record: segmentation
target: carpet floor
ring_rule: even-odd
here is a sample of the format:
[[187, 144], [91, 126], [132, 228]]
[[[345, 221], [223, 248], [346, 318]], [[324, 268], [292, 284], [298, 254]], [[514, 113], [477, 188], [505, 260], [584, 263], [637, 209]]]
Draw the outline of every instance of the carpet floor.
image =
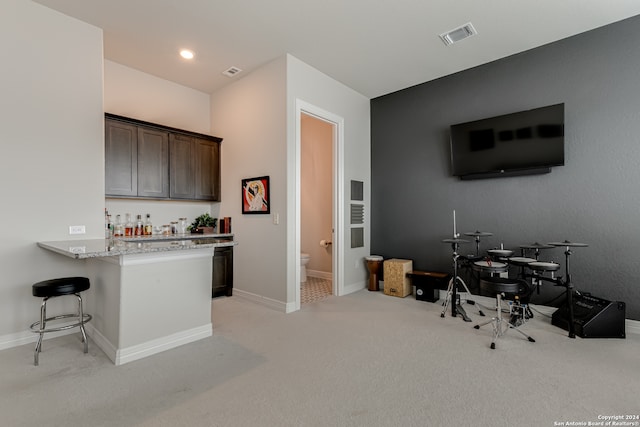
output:
[[329, 296], [321, 302], [304, 304], [301, 310], [287, 315], [235, 296], [212, 301], [214, 336], [121, 366], [114, 366], [90, 339], [89, 354], [83, 354], [78, 334], [45, 340], [38, 368], [32, 365], [33, 348], [32, 344], [0, 351], [0, 425], [13, 427], [58, 426], [381, 426], [531, 426], [587, 425], [612, 416], [628, 416], [635, 426], [640, 409], [640, 336], [628, 334], [626, 339], [569, 339], [566, 332], [551, 325], [550, 319], [537, 313], [522, 329], [535, 338], [533, 344], [512, 330], [498, 340], [495, 350], [490, 349], [491, 327], [473, 329], [473, 325], [486, 319], [467, 306], [472, 323], [448, 316], [440, 318], [441, 304], [388, 296], [365, 290], [341, 297]]

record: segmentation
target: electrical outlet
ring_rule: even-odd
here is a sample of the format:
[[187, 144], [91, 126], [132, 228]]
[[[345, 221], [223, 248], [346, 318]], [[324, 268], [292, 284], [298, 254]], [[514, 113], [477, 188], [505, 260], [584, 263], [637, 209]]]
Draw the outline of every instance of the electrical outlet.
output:
[[84, 225], [78, 225], [74, 226], [69, 226], [69, 233], [70, 235], [85, 234], [86, 232], [86, 230]]
[[273, 213], [273, 224], [275, 225], [279, 225], [279, 213], [275, 213], [274, 215]]

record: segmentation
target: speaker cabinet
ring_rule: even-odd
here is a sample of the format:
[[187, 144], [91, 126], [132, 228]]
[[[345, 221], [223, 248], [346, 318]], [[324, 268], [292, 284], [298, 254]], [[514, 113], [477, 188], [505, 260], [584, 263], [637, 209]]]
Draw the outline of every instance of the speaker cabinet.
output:
[[[582, 294], [573, 296], [574, 326], [576, 335], [582, 338], [625, 338], [625, 317], [626, 307], [624, 302], [618, 301], [609, 301], [589, 295]], [[569, 331], [569, 308], [567, 302], [552, 314], [552, 324], [565, 330]]]
[[418, 271], [414, 270], [406, 275], [410, 278], [412, 284], [416, 289], [415, 295], [417, 300], [432, 302], [437, 302], [439, 298], [439, 289], [447, 289], [449, 279], [451, 276], [445, 273]]

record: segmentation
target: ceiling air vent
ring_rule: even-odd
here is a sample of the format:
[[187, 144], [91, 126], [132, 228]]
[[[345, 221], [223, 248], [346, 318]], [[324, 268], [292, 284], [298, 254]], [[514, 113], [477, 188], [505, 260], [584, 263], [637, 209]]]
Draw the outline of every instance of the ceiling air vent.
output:
[[231, 67], [221, 73], [229, 77], [233, 77], [242, 72], [242, 70], [236, 67], [233, 66]]
[[464, 39], [477, 34], [477, 32], [471, 23], [468, 23], [464, 25], [444, 33], [439, 36], [445, 45], [450, 45], [454, 43], [458, 42]]

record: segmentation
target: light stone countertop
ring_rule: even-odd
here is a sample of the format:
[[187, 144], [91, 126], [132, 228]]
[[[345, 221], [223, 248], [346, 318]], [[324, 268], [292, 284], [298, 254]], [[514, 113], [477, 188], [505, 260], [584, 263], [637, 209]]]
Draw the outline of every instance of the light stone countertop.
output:
[[238, 243], [233, 241], [233, 235], [195, 235], [144, 236], [108, 239], [96, 239], [38, 242], [39, 247], [76, 259], [82, 259], [117, 256], [122, 255], [165, 252], [235, 246]]

